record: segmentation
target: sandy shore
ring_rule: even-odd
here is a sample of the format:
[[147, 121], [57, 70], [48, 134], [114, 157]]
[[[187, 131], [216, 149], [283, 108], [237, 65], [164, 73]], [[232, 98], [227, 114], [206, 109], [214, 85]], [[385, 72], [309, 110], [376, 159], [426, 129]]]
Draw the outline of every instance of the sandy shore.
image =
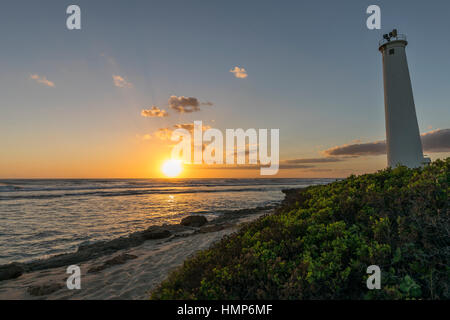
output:
[[[117, 251], [112, 254], [106, 255], [76, 264], [81, 268], [81, 290], [69, 290], [66, 286], [67, 277], [66, 270], [67, 266], [28, 272], [15, 279], [0, 281], [0, 299], [139, 299], [148, 299], [150, 291], [166, 278], [169, 272], [182, 264], [185, 259], [199, 251], [207, 248], [224, 236], [236, 231], [240, 224], [251, 221], [265, 214], [271, 213], [273, 209], [261, 209], [237, 214], [211, 222], [200, 228], [189, 228], [174, 234], [169, 238], [154, 240], [148, 240], [137, 246]], [[110, 261], [120, 261], [121, 264], [115, 264]]]

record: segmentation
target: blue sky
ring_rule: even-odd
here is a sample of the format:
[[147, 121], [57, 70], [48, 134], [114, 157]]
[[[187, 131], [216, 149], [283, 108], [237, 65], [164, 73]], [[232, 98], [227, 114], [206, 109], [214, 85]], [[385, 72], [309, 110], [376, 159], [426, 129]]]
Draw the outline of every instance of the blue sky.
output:
[[[407, 52], [419, 124], [421, 132], [450, 128], [450, 45], [448, 15], [450, 11], [450, 1], [135, 1], [2, 1], [0, 17], [0, 134], [3, 138], [0, 145], [4, 153], [0, 177], [38, 176], [41, 169], [51, 175], [51, 168], [59, 170], [55, 175], [92, 176], [96, 173], [84, 173], [82, 165], [95, 162], [96, 168], [109, 159], [122, 159], [120, 164], [109, 163], [100, 175], [121, 176], [118, 169], [128, 164], [138, 167], [143, 165], [125, 161], [125, 154], [142, 155], [133, 139], [176, 124], [199, 120], [218, 128], [280, 128], [281, 159], [320, 157], [321, 150], [359, 140], [366, 142], [385, 139], [381, 56], [377, 49], [377, 43], [383, 33], [395, 27], [408, 36]], [[201, 101], [211, 101], [215, 105], [190, 114], [173, 114], [169, 117], [154, 119], [143, 118], [140, 114], [141, 109], [154, 105], [164, 108], [170, 95], [196, 97]], [[65, 26], [66, 9], [69, 4], [78, 4], [82, 11], [82, 31], [68, 31]], [[382, 30], [367, 30], [366, 25], [366, 7], [377, 3], [381, 8]], [[235, 66], [245, 67], [249, 75], [244, 79], [237, 79], [228, 71]], [[112, 75], [119, 75], [132, 84], [132, 88], [118, 88], [113, 84]], [[367, 162], [368, 171], [384, 166], [386, 157], [377, 157]], [[30, 74], [36, 74], [54, 83], [54, 88], [30, 80]], [[146, 147], [156, 153], [160, 145], [151, 143]], [[132, 176], [140, 176], [137, 170], [127, 173]], [[72, 163], [75, 156], [80, 158], [79, 164]]]

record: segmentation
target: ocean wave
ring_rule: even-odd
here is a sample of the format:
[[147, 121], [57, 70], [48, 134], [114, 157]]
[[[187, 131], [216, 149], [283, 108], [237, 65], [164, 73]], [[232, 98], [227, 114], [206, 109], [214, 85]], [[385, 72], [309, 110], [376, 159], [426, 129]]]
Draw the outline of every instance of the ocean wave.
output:
[[2, 183], [0, 183], [0, 192], [4, 192], [17, 191], [23, 189], [22, 187], [10, 184]]
[[[167, 189], [154, 189], [154, 188], [142, 190], [122, 190], [114, 192], [102, 191], [87, 192], [65, 193], [30, 194], [14, 194], [6, 196], [0, 196], [0, 201], [28, 199], [49, 199], [65, 197], [82, 197], [91, 196], [108, 197], [131, 196], [136, 195], [179, 194], [213, 193], [228, 192], [263, 192], [273, 190], [278, 190], [280, 186], [266, 186], [262, 187], [238, 188], [203, 189], [175, 189], [171, 188]], [[291, 186], [295, 188], [299, 186]]]
[[147, 190], [132, 190], [112, 192], [105, 192], [101, 191], [91, 192], [86, 192], [54, 194], [29, 194], [21, 195], [23, 194], [16, 195], [4, 196], [0, 196], [0, 201], [7, 200], [34, 199], [48, 199], [66, 197], [78, 197], [93, 196], [110, 197], [127, 196], [138, 195], [161, 194], [179, 194], [202, 193], [231, 192], [254, 191], [267, 191], [267, 188], [248, 188], [244, 189], [231, 189], [209, 190], [157, 190], [153, 189]]
[[218, 187], [245, 186], [274, 185], [309, 185], [320, 180], [330, 180], [328, 179], [292, 179], [267, 178], [263, 179], [185, 179], [168, 182], [160, 179], [142, 180], [87, 180], [85, 179], [75, 180], [5, 180], [0, 182], [0, 192], [6, 192], [19, 190], [23, 192], [35, 192], [44, 191], [48, 192], [59, 191], [107, 190], [140, 189], [150, 189], [204, 187]]

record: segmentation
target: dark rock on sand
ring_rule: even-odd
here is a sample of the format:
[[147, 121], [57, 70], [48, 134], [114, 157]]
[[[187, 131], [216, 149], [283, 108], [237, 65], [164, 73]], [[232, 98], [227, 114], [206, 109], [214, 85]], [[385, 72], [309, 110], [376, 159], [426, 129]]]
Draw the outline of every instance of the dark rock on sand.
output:
[[0, 266], [0, 281], [5, 280], [16, 278], [20, 276], [24, 273], [24, 269], [20, 264], [16, 263], [11, 263], [11, 264]]
[[41, 296], [50, 294], [59, 290], [63, 288], [64, 286], [63, 284], [59, 283], [50, 283], [46, 284], [34, 286], [31, 286], [27, 288], [27, 292], [32, 296]]
[[208, 222], [206, 218], [204, 216], [192, 215], [194, 216], [189, 216], [182, 219], [180, 223], [181, 225], [185, 226], [196, 227], [200, 227], [207, 223]]
[[169, 237], [171, 233], [166, 227], [160, 226], [152, 226], [143, 231], [135, 232], [126, 237], [122, 237], [107, 241], [100, 241], [92, 243], [83, 244], [79, 246], [77, 252], [59, 255], [43, 260], [35, 261], [27, 264], [27, 271], [33, 271], [54, 268], [76, 264], [103, 256], [112, 254], [120, 250], [127, 249], [133, 247], [139, 246], [147, 240], [154, 239], [160, 239]]
[[117, 256], [104, 262], [104, 264], [90, 268], [88, 271], [88, 273], [98, 272], [110, 267], [117, 265], [123, 264], [127, 261], [132, 259], [136, 259], [137, 257], [138, 256], [124, 253], [122, 254]]
[[165, 238], [170, 237], [171, 233], [170, 231], [166, 229], [161, 229], [163, 228], [156, 226], [152, 226], [154, 227], [149, 227], [149, 228], [142, 232], [142, 235], [145, 240], [156, 239], [161, 239]]

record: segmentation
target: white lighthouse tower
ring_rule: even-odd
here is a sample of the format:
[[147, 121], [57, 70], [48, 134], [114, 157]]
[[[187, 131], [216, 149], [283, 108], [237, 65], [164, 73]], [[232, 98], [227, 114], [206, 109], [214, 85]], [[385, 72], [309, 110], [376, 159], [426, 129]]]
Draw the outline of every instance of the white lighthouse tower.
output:
[[411, 83], [407, 61], [405, 49], [408, 43], [405, 36], [397, 33], [395, 28], [391, 33], [385, 34], [379, 44], [379, 50], [382, 54], [383, 64], [384, 95], [385, 107], [386, 140], [387, 150], [387, 163], [389, 167], [394, 167], [400, 164], [412, 168], [419, 167], [430, 160], [423, 157], [422, 145], [418, 125]]

